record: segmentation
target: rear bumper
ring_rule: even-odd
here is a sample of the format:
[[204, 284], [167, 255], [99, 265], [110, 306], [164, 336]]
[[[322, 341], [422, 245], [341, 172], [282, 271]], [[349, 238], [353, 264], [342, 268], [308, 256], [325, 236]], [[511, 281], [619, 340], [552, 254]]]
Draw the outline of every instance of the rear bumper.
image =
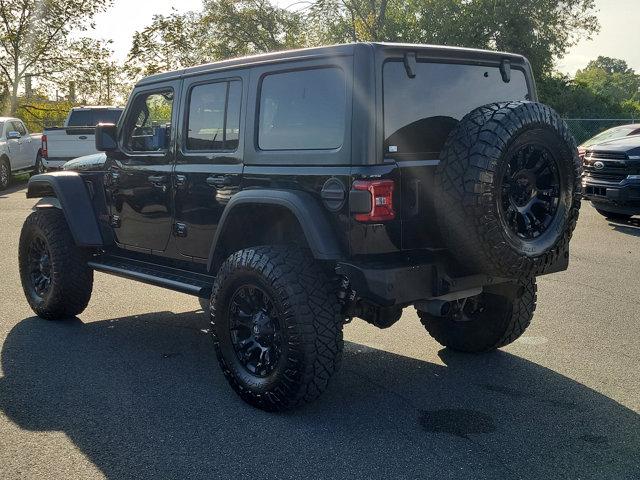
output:
[[42, 158], [42, 164], [46, 171], [61, 170], [64, 165], [71, 158]]
[[640, 180], [625, 179], [620, 182], [608, 182], [585, 177], [583, 180], [583, 197], [591, 202], [597, 207], [601, 206], [605, 210], [618, 213], [631, 214], [635, 214], [640, 213]]
[[373, 263], [341, 262], [336, 265], [336, 272], [348, 278], [352, 289], [356, 291], [358, 296], [381, 306], [407, 306], [422, 300], [427, 300], [458, 292], [480, 288], [486, 286], [510, 281], [508, 279], [481, 275], [476, 275], [461, 277], [453, 277], [447, 274], [446, 270], [441, 262], [428, 262], [416, 264], [398, 262], [392, 263], [387, 262]]

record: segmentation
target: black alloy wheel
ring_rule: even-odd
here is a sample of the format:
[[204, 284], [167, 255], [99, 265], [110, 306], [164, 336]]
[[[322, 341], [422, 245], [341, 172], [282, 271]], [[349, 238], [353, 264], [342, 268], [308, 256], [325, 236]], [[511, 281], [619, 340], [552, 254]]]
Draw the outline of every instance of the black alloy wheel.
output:
[[343, 346], [342, 331], [343, 320], [334, 277], [307, 252], [294, 244], [252, 247], [233, 253], [219, 268], [213, 288], [210, 305], [211, 331], [218, 360], [226, 379], [239, 396], [250, 405], [269, 411], [282, 411], [308, 403], [318, 398], [327, 387], [332, 376], [339, 368]]
[[62, 320], [72, 318], [82, 312], [86, 307], [91, 296], [93, 281], [93, 271], [87, 266], [90, 251], [76, 246], [62, 211], [56, 208], [43, 208], [32, 212], [25, 221], [20, 236], [18, 256], [21, 282], [25, 296], [30, 306], [37, 315], [47, 320]]
[[558, 213], [558, 207], [560, 202], [561, 180], [557, 159], [546, 147], [536, 144], [525, 144], [513, 153], [503, 174], [499, 204], [502, 218], [512, 234], [523, 240], [531, 240], [537, 238], [546, 232]]
[[280, 321], [281, 316], [275, 307], [274, 302], [265, 291], [254, 285], [242, 285], [233, 295], [229, 307], [229, 324], [231, 341], [239, 361], [246, 370], [253, 375], [263, 378], [268, 376], [276, 369], [282, 354], [282, 335]]
[[29, 257], [31, 287], [36, 295], [41, 298], [45, 296], [49, 290], [51, 285], [51, 280], [52, 268], [50, 251], [45, 239], [41, 236], [35, 236], [29, 248], [28, 259]]

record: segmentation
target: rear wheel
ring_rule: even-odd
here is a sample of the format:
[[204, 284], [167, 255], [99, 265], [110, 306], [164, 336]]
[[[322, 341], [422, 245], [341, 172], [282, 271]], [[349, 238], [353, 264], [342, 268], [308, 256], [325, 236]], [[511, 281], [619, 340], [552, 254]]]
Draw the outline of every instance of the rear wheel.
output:
[[596, 208], [596, 211], [601, 215], [608, 219], [619, 221], [628, 221], [632, 216], [632, 215], [620, 213], [612, 212], [600, 209], [601, 208]]
[[19, 247], [19, 265], [22, 284], [25, 295], [33, 311], [43, 319], [58, 320], [70, 318], [81, 313], [87, 306], [92, 292], [93, 280], [93, 272], [87, 265], [87, 253], [76, 246], [63, 214], [60, 210], [52, 208], [37, 210], [26, 219], [21, 232]]
[[293, 247], [258, 247], [246, 249], [233, 254], [221, 267], [215, 282], [211, 305], [212, 330], [216, 352], [225, 377], [239, 396], [251, 405], [270, 411], [284, 410], [315, 400], [326, 388], [334, 372], [339, 368], [343, 346], [342, 327], [339, 304], [333, 283], [318, 264], [304, 251]]
[[42, 157], [40, 153], [38, 153], [36, 159], [35, 167], [33, 171], [33, 175], [45, 173], [45, 169], [42, 161]]
[[490, 351], [510, 344], [522, 335], [531, 322], [536, 305], [536, 280], [532, 278], [512, 285], [487, 287], [483, 293], [477, 296], [454, 302], [445, 316], [437, 316], [418, 310], [419, 318], [431, 336], [442, 345], [453, 350], [476, 353]]
[[0, 159], [0, 190], [4, 190], [9, 186], [11, 179], [11, 170], [9, 162], [6, 158], [2, 158], [4, 159]]

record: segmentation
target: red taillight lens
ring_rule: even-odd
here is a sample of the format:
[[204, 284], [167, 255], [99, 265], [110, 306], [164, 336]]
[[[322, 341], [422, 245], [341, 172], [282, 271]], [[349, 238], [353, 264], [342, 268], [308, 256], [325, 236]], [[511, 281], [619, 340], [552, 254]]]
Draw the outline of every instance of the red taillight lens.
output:
[[373, 181], [355, 181], [353, 185], [354, 190], [367, 191], [371, 194], [371, 210], [366, 213], [359, 213], [354, 216], [356, 220], [362, 222], [379, 222], [393, 220], [395, 217], [395, 212], [393, 206], [393, 200], [394, 182], [391, 180], [375, 180]]
[[47, 137], [46, 135], [42, 135], [41, 142], [41, 155], [42, 157], [47, 158], [48, 156], [48, 148]]

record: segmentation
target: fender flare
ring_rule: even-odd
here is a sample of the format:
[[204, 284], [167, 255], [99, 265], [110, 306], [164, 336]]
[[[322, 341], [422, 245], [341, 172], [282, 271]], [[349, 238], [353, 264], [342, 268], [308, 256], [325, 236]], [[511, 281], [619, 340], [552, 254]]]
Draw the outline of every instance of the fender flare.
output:
[[80, 247], [95, 247], [104, 245], [98, 222], [94, 211], [91, 198], [82, 178], [77, 172], [63, 171], [34, 175], [29, 179], [26, 198], [43, 198], [47, 201], [40, 201], [34, 208], [38, 209], [45, 208], [58, 208], [62, 210], [75, 242]]
[[220, 241], [224, 233], [229, 217], [237, 207], [245, 205], [270, 205], [283, 207], [291, 212], [297, 220], [307, 241], [313, 257], [319, 260], [339, 260], [345, 258], [332, 226], [327, 218], [326, 213], [317, 200], [310, 194], [304, 191], [269, 189], [251, 189], [241, 191], [233, 196], [224, 210], [214, 236], [207, 264], [210, 272], [213, 267]]

